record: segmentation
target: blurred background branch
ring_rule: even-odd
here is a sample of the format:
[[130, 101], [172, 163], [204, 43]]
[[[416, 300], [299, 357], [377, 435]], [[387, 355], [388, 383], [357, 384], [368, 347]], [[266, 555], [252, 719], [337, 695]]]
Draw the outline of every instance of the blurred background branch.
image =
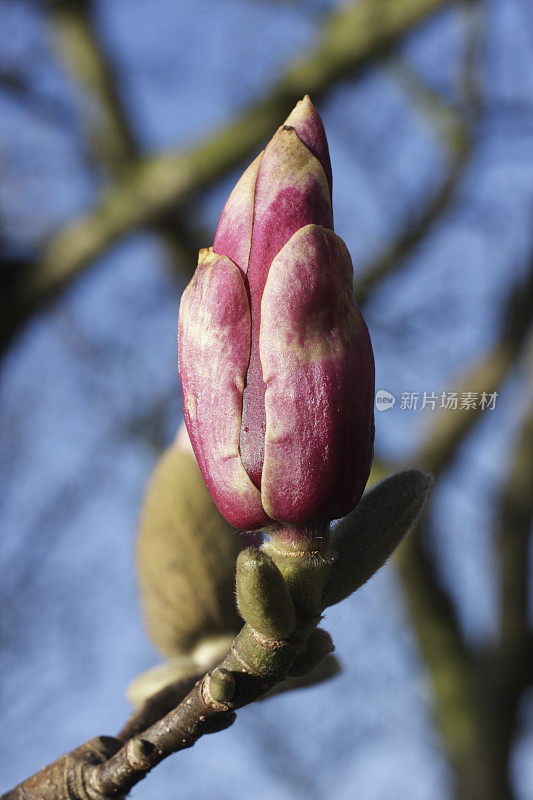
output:
[[[228, 125], [185, 152], [140, 159], [105, 194], [99, 205], [91, 213], [59, 230], [46, 244], [41, 258], [22, 272], [11, 289], [10, 301], [4, 309], [2, 340], [9, 341], [20, 322], [40, 304], [70, 282], [81, 270], [115, 242], [133, 229], [154, 223], [160, 216], [185, 203], [192, 193], [204, 188], [240, 163], [270, 135], [272, 119], [283, 119], [297, 100], [307, 92], [318, 98], [337, 80], [364, 68], [381, 56], [405, 34], [446, 4], [446, 0], [364, 0], [334, 11], [324, 24], [318, 42], [309, 53], [288, 66], [267, 97], [240, 114]], [[109, 66], [95, 46], [93, 34], [88, 29], [90, 9], [88, 2], [62, 3], [53, 3], [64, 54], [83, 85], [99, 95], [99, 116], [116, 153], [111, 160], [124, 163], [126, 151], [131, 155], [134, 149], [116, 93], [112, 88]]]
[[[82, 128], [87, 139], [88, 148], [97, 170], [102, 176], [104, 186], [122, 178], [126, 179], [136, 168], [142, 154], [117, 87], [119, 82], [114, 74], [113, 64], [99, 39], [95, 18], [94, 3], [89, 0], [50, 0], [50, 22], [58, 56], [64, 67], [79, 87], [79, 108], [82, 119]], [[196, 263], [198, 250], [209, 237], [191, 229], [179, 216], [179, 212], [170, 209], [161, 214], [153, 227], [161, 234], [171, 257], [171, 262], [177, 271], [184, 262], [191, 275]]]
[[529, 619], [528, 604], [531, 593], [530, 560], [533, 516], [533, 408], [530, 404], [518, 433], [511, 465], [499, 499], [499, 512], [496, 527], [496, 540], [500, 561], [500, 630], [493, 651], [487, 654], [485, 664], [489, 672], [489, 687], [492, 700], [492, 716], [488, 722], [492, 744], [493, 770], [500, 785], [507, 781], [509, 797], [513, 797], [508, 772], [512, 746], [520, 725], [518, 711], [525, 692], [533, 683], [533, 633]]
[[[510, 480], [516, 494], [512, 500], [503, 492], [499, 536], [502, 559], [501, 599], [502, 609], [501, 635], [498, 643], [483, 655], [466, 645], [452, 599], [439, 575], [430, 546], [430, 515], [400, 547], [396, 559], [411, 617], [432, 682], [439, 725], [456, 778], [456, 796], [458, 800], [514, 798], [509, 781], [509, 749], [516, 720], [516, 709], [523, 692], [533, 681], [531, 666], [531, 631], [527, 611], [529, 576], [529, 539], [531, 531], [531, 509], [529, 500], [525, 500], [526, 484], [530, 489], [530, 456], [533, 439], [527, 418]], [[501, 389], [529, 340], [533, 318], [533, 262], [527, 280], [520, 280], [509, 300], [500, 338], [489, 354], [458, 380], [455, 389], [460, 397], [463, 392], [492, 393]], [[448, 409], [440, 412], [428, 436], [411, 460], [438, 476], [458, 457], [460, 449], [480, 418], [480, 409]], [[401, 465], [385, 464], [376, 459], [373, 469], [377, 477], [393, 471]], [[496, 662], [497, 685], [493, 679]]]

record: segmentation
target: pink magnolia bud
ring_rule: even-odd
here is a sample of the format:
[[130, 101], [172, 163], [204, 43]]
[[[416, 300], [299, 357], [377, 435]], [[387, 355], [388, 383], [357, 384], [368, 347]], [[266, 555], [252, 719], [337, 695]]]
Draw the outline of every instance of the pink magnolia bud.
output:
[[179, 363], [186, 425], [203, 477], [220, 512], [237, 528], [251, 530], [275, 523], [309, 524], [339, 518], [352, 510], [360, 499], [370, 471], [374, 433], [373, 411], [374, 365], [369, 333], [353, 296], [353, 267], [345, 243], [333, 232], [330, 155], [321, 119], [307, 95], [239, 180], [223, 209], [212, 248], [201, 251], [196, 272], [181, 300], [178, 337]]

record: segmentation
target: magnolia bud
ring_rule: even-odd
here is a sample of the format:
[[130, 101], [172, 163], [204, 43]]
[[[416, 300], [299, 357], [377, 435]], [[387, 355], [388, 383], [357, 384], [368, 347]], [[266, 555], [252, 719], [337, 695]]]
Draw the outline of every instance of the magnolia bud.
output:
[[216, 667], [209, 675], [209, 691], [212, 698], [217, 702], [227, 702], [231, 700], [235, 691], [235, 679], [231, 672], [223, 668]]
[[178, 436], [177, 443], [163, 454], [153, 474], [147, 491], [138, 532], [137, 549], [138, 576], [146, 625], [156, 647], [167, 656], [174, 656], [198, 649], [202, 642], [226, 638], [229, 642], [242, 625], [236, 610], [234, 594], [235, 563], [243, 543], [216, 509], [205, 485], [192, 452], [182, 445]]
[[386, 561], [415, 524], [421, 513], [433, 485], [433, 477], [428, 473], [416, 468], [412, 468], [392, 474], [366, 493], [356, 509], [332, 528], [331, 549], [333, 560], [326, 586], [324, 605], [329, 606], [339, 602], [354, 592], [374, 574]]
[[212, 249], [201, 251], [197, 271], [182, 297], [178, 332], [179, 366], [187, 428], [204, 479], [220, 512], [237, 528], [253, 530], [275, 523], [324, 523], [350, 512], [360, 499], [369, 474], [373, 448], [374, 364], [369, 334], [353, 296], [353, 268], [345, 243], [334, 233], [331, 200], [331, 171], [327, 143], [322, 123], [308, 96], [303, 99], [240, 179], [223, 209]]

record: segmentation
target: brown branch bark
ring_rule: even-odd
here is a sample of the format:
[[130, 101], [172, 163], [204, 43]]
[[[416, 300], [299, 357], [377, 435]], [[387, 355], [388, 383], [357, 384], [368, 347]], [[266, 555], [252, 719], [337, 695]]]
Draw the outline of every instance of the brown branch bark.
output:
[[87, 770], [86, 782], [98, 795], [106, 798], [124, 794], [146, 776], [150, 770], [170, 755], [192, 746], [202, 735], [223, 729], [232, 723], [235, 717], [234, 710], [253, 701], [264, 694], [277, 681], [264, 679], [243, 671], [237, 676], [239, 683], [231, 702], [218, 702], [210, 692], [211, 674], [207, 673], [194, 687], [179, 705], [164, 717], [142, 732], [142, 736], [132, 738], [113, 756], [103, 763]]
[[117, 735], [122, 741], [126, 741], [142, 732], [159, 720], [179, 704], [201, 678], [202, 674], [195, 674], [172, 683], [164, 687], [149, 698], [137, 709], [133, 712]]
[[[193, 745], [200, 736], [221, 730], [232, 724], [236, 710], [256, 700], [286, 678], [293, 662], [311, 635], [319, 633], [315, 629], [321, 615], [323, 588], [330, 562], [326, 554], [327, 540], [324, 536], [320, 541], [325, 550], [318, 551], [317, 541], [288, 545], [278, 542], [263, 545], [262, 549], [245, 551], [237, 565], [237, 597], [243, 618], [253, 618], [255, 627], [246, 621], [220, 665], [211, 669], [183, 696], [190, 687], [185, 681], [170, 687], [179, 704], [162, 718], [156, 716], [168, 702], [168, 688], [152, 699], [130, 718], [120, 733], [127, 741], [107, 738], [96, 740], [99, 752], [95, 755], [92, 741], [64, 756], [5, 795], [3, 800], [17, 800], [62, 798], [72, 800], [101, 800], [123, 796], [157, 764], [171, 754]], [[261, 571], [261, 585], [254, 579], [250, 582], [258, 563]], [[272, 602], [276, 597], [275, 616], [271, 614]], [[264, 625], [273, 630], [270, 636], [264, 632]]]
[[358, 71], [372, 63], [409, 32], [447, 4], [448, 0], [362, 0], [332, 13], [322, 30], [317, 43], [309, 52], [289, 65], [268, 96], [237, 116], [232, 122], [184, 152], [140, 160], [109, 192], [93, 211], [68, 225], [50, 239], [40, 260], [26, 271], [24, 282], [19, 285], [2, 324], [1, 340], [8, 341], [22, 320], [42, 302], [55, 294], [89, 263], [131, 230], [152, 224], [172, 209], [183, 204], [192, 193], [207, 186], [237, 165], [269, 135], [273, 119], [282, 119], [303, 94], [321, 95], [340, 78]]

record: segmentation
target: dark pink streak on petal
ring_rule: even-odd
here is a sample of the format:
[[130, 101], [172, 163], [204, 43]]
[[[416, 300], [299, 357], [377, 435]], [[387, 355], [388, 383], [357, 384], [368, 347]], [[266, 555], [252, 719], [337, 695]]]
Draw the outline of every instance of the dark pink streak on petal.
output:
[[313, 222], [331, 229], [333, 222], [329, 187], [322, 165], [301, 141], [293, 129], [281, 127], [264, 151], [256, 182], [253, 233], [246, 282], [250, 299], [251, 321], [251, 352], [244, 393], [240, 445], [242, 463], [254, 485], [260, 489], [264, 454], [264, 438], [266, 425], [264, 404], [265, 388], [259, 350], [259, 338], [262, 297], [270, 266], [275, 256], [298, 229]]

